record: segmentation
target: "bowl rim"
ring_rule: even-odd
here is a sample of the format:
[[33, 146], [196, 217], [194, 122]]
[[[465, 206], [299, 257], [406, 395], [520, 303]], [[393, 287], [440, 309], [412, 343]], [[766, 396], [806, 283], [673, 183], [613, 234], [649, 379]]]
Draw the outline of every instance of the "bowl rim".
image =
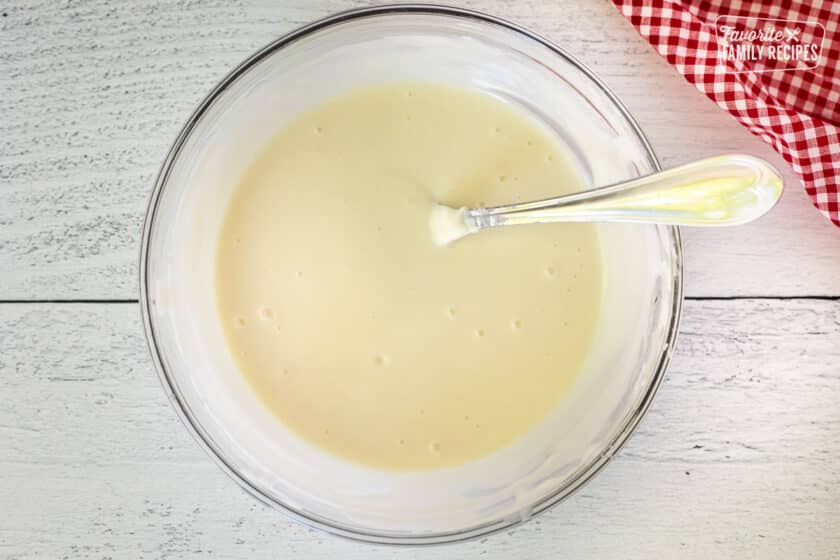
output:
[[373, 16], [408, 14], [440, 15], [463, 18], [503, 27], [525, 36], [563, 58], [594, 83], [622, 115], [644, 148], [652, 167], [658, 171], [661, 167], [649, 141], [627, 108], [599, 77], [575, 57], [546, 38], [522, 26], [479, 11], [436, 4], [411, 3], [385, 5], [352, 9], [330, 15], [298, 28], [274, 40], [248, 57], [225, 76], [203, 99], [187, 120], [169, 150], [159, 171], [147, 206], [142, 232], [139, 265], [140, 310], [148, 348], [161, 384], [173, 408], [194, 439], [226, 474], [251, 496], [303, 525], [352, 540], [368, 543], [395, 545], [423, 545], [462, 542], [513, 528], [553, 507], [582, 487], [598, 473], [619, 451], [646, 413], [663, 379], [675, 344], [682, 311], [684, 280], [683, 252], [679, 228], [672, 226], [658, 226], [666, 231], [676, 259], [672, 286], [674, 294], [666, 341], [653, 378], [639, 404], [625, 425], [604, 450], [575, 476], [533, 505], [527, 515], [514, 519], [504, 519], [467, 529], [414, 536], [360, 531], [310, 513], [302, 513], [268, 495], [249, 481], [228, 462], [223, 452], [195, 418], [188, 404], [179, 393], [163, 360], [151, 314], [148, 274], [150, 241], [155, 225], [159, 202], [175, 162], [191, 133], [219, 96], [252, 67], [275, 52], [312, 33], [340, 24]]

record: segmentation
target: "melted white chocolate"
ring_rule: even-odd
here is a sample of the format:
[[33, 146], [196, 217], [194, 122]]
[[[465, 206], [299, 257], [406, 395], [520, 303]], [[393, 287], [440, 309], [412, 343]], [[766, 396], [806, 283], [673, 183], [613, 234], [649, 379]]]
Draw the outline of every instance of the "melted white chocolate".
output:
[[493, 98], [472, 91], [422, 84], [387, 84], [351, 91], [309, 110], [276, 134], [243, 177], [231, 201], [218, 241], [216, 298], [228, 345], [240, 369], [267, 408], [307, 441], [346, 459], [379, 468], [407, 470], [437, 468], [473, 460], [505, 446], [537, 424], [561, 400], [585, 361], [600, 313], [601, 263], [597, 226], [589, 224], [535, 225], [484, 231], [441, 247], [430, 236], [430, 213], [437, 202], [456, 208], [498, 204], [555, 196], [579, 187], [581, 180], [559, 144], [525, 114]]

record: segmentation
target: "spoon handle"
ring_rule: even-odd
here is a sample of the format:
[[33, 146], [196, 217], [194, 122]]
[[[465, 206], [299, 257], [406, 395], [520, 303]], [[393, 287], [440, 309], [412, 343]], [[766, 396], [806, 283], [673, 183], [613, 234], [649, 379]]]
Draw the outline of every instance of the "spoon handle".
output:
[[477, 230], [489, 227], [530, 223], [607, 221], [654, 223], [693, 226], [725, 226], [743, 224], [759, 217], [771, 209], [779, 199], [783, 188], [782, 178], [773, 166], [761, 159], [747, 155], [724, 155], [700, 160], [663, 171], [596, 189], [549, 199], [488, 208], [466, 209], [466, 217]]

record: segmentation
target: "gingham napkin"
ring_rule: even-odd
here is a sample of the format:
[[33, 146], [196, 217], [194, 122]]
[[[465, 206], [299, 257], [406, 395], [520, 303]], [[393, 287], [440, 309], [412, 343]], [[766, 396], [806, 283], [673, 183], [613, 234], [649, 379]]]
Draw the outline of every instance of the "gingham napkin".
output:
[[646, 40], [694, 86], [732, 115], [743, 125], [778, 151], [800, 177], [814, 205], [836, 225], [840, 226], [840, 0], [611, 0]]

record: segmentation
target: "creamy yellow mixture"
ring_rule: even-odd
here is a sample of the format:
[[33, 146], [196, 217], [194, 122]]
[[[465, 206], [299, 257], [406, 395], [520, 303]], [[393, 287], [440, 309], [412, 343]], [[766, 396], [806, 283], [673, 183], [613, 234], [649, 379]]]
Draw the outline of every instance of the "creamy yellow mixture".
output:
[[582, 181], [558, 144], [527, 115], [493, 98], [477, 92], [423, 84], [386, 84], [353, 91], [314, 107], [276, 134], [243, 177], [232, 199], [218, 240], [217, 281], [218, 306], [228, 345], [240, 369], [264, 404], [286, 425], [313, 444], [349, 460], [380, 468], [405, 470], [438, 468], [476, 459], [509, 444], [546, 416], [561, 400], [586, 359], [599, 314], [602, 268], [596, 226], [585, 224], [523, 226], [481, 232], [440, 248], [431, 241], [428, 216], [435, 201], [455, 207], [489, 205], [552, 196], [577, 189]]

